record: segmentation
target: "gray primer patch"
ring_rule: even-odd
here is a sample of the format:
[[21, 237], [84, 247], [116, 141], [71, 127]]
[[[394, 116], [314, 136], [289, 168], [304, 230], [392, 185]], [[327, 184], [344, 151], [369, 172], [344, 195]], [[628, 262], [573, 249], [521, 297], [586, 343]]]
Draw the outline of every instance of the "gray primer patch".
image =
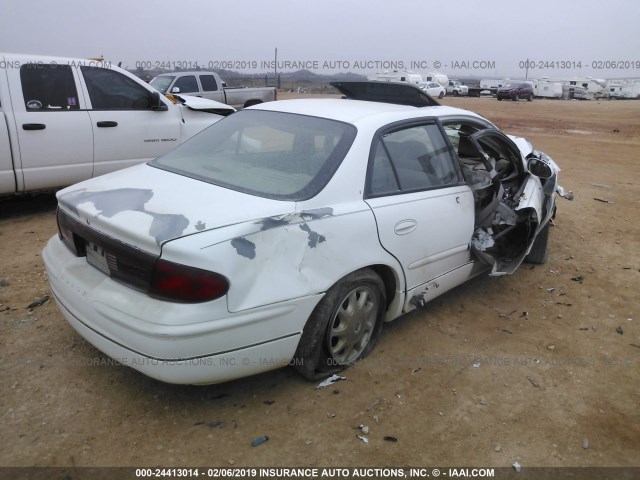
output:
[[256, 248], [255, 244], [245, 238], [241, 237], [237, 237], [231, 240], [231, 244], [236, 250], [238, 254], [245, 257], [249, 259], [254, 259], [256, 255]]
[[123, 188], [99, 192], [88, 192], [84, 189], [67, 193], [60, 197], [60, 202], [72, 211], [78, 216], [78, 205], [90, 201], [101, 214], [109, 219], [118, 213], [126, 211], [138, 211], [149, 215], [153, 218], [148, 235], [153, 237], [158, 245], [167, 240], [178, 237], [182, 234], [189, 224], [189, 220], [181, 214], [165, 214], [153, 212], [145, 209], [144, 206], [154, 195], [153, 191], [149, 189]]
[[333, 216], [333, 208], [328, 207], [324, 208], [321, 208], [309, 210], [301, 211], [300, 216], [305, 220], [315, 220], [320, 218]]
[[276, 228], [287, 225], [291, 222], [286, 218], [268, 217], [260, 220], [255, 223], [261, 225], [261, 231], [270, 230], [268, 229]]
[[300, 229], [304, 231], [308, 234], [308, 243], [309, 247], [314, 248], [320, 243], [326, 242], [326, 238], [322, 235], [321, 235], [316, 232], [311, 230], [307, 224], [301, 224]]

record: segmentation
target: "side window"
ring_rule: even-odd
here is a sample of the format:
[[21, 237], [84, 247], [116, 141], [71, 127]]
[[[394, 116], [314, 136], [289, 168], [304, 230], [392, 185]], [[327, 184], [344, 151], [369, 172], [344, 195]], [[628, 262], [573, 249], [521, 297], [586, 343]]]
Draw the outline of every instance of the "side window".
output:
[[200, 76], [200, 80], [202, 87], [203, 91], [216, 91], [218, 90], [218, 86], [214, 76], [212, 75], [202, 75]]
[[70, 65], [55, 65], [33, 64], [28, 63], [21, 66], [20, 71], [21, 82], [25, 104], [27, 111], [38, 111], [77, 110], [79, 107], [77, 91]]
[[175, 83], [172, 88], [178, 87], [180, 89], [180, 93], [190, 93], [199, 92], [198, 84], [194, 75], [190, 75], [188, 76], [180, 77]]
[[[404, 192], [429, 189], [455, 184], [459, 181], [456, 167], [450, 149], [441, 132], [436, 124], [428, 124], [395, 131], [381, 136], [376, 142], [370, 178], [369, 192], [373, 195], [379, 195], [399, 190]], [[390, 172], [395, 174], [395, 184], [391, 181]], [[385, 160], [385, 156], [390, 160], [390, 164]]]
[[133, 80], [116, 71], [97, 67], [86, 67], [82, 66], [81, 70], [85, 80], [92, 105], [93, 110], [141, 110], [150, 109], [152, 104], [151, 93]]

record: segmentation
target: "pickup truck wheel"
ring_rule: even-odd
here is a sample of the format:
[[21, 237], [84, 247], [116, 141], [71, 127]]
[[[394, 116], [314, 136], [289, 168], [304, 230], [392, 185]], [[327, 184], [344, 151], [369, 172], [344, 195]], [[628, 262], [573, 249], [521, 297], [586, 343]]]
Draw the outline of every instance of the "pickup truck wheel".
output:
[[535, 264], [543, 264], [547, 262], [548, 256], [548, 243], [550, 223], [549, 221], [538, 234], [529, 253], [525, 258], [525, 262]]
[[459, 95], [458, 91], [456, 90], [453, 91], [453, 96], [456, 97]]
[[381, 332], [386, 302], [384, 284], [378, 275], [370, 269], [363, 269], [350, 274], [331, 287], [316, 307], [305, 325], [300, 342], [296, 351], [294, 365], [297, 371], [310, 380], [315, 380], [343, 369], [363, 358], [372, 350]]
[[502, 101], [503, 99], [503, 98], [498, 96], [497, 99], [498, 101]]

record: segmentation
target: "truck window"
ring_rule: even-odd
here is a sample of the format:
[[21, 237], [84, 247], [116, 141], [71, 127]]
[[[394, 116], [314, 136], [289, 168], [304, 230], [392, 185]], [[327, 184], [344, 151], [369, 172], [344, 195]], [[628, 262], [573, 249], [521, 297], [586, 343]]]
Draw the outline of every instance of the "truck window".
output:
[[82, 66], [81, 70], [85, 80], [93, 109], [96, 110], [141, 110], [150, 109], [152, 104], [151, 93], [133, 80], [116, 71], [105, 68]]
[[218, 90], [218, 86], [215, 77], [212, 75], [202, 75], [200, 76], [200, 80], [202, 87], [203, 91], [216, 91]]
[[21, 82], [25, 104], [27, 111], [60, 110], [77, 110], [79, 107], [77, 91], [70, 65], [52, 65], [27, 63], [21, 66], [20, 71]]
[[191, 75], [188, 76], [180, 77], [175, 83], [172, 88], [178, 87], [180, 89], [180, 93], [189, 93], [198, 92], [199, 90], [197, 82], [195, 76]]

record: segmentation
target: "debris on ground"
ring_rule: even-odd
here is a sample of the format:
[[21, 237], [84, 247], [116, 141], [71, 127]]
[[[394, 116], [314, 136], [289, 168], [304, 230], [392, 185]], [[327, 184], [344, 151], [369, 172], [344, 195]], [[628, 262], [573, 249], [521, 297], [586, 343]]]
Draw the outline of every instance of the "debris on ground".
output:
[[377, 399], [368, 406], [366, 410], [369, 411], [370, 411], [376, 406], [380, 403], [380, 399]]
[[358, 437], [363, 443], [368, 444], [369, 442], [368, 438], [366, 436], [362, 435], [357, 435], [357, 439]]
[[211, 428], [223, 428], [225, 422], [220, 420], [215, 420], [205, 423]]
[[330, 412], [331, 413], [327, 413], [327, 417], [330, 418], [334, 418], [336, 417], [336, 413]]
[[265, 435], [254, 439], [251, 443], [252, 447], [256, 447], [269, 440], [269, 437]]
[[559, 185], [556, 188], [556, 192], [562, 197], [568, 200], [572, 200], [574, 199], [574, 195], [572, 191], [563, 190], [565, 189]]
[[616, 202], [611, 200], [595, 197], [594, 196], [594, 200], [598, 200], [597, 201], [609, 204], [615, 204]]
[[532, 376], [527, 376], [527, 378], [532, 385], [536, 388], [540, 388], [540, 386], [535, 380]]
[[595, 183], [591, 185], [600, 188], [604, 188], [608, 189], [612, 187], [609, 185], [604, 184], [600, 183]]
[[500, 444], [496, 444], [494, 447], [494, 451], [497, 452], [501, 452], [502, 448]]
[[585, 280], [585, 277], [583, 275], [579, 275], [575, 277], [572, 277], [571, 280], [574, 281], [581, 283]]
[[45, 295], [40, 298], [27, 306], [27, 309], [31, 309], [36, 307], [41, 306], [49, 300], [49, 296], [47, 295]]
[[339, 381], [346, 380], [346, 376], [342, 376], [335, 374], [330, 377], [326, 379], [322, 382], [315, 388], [319, 389], [324, 388], [333, 384]]
[[516, 460], [516, 462], [512, 464], [512, 465], [517, 473], [519, 473], [521, 470], [521, 466]]
[[625, 334], [624, 333], [624, 331], [621, 326], [619, 326], [616, 328], [616, 332], [621, 335]]
[[9, 284], [8, 280], [4, 279], [0, 279], [0, 287], [4, 287], [9, 285]]
[[275, 400], [265, 400], [264, 399], [263, 404], [270, 405], [274, 404], [275, 402]]
[[585, 439], [584, 437], [582, 445], [583, 449], [588, 449], [589, 447], [589, 441], [586, 437]]
[[384, 440], [387, 441], [395, 443], [399, 442], [398, 441], [397, 437], [388, 435], [383, 437]]

